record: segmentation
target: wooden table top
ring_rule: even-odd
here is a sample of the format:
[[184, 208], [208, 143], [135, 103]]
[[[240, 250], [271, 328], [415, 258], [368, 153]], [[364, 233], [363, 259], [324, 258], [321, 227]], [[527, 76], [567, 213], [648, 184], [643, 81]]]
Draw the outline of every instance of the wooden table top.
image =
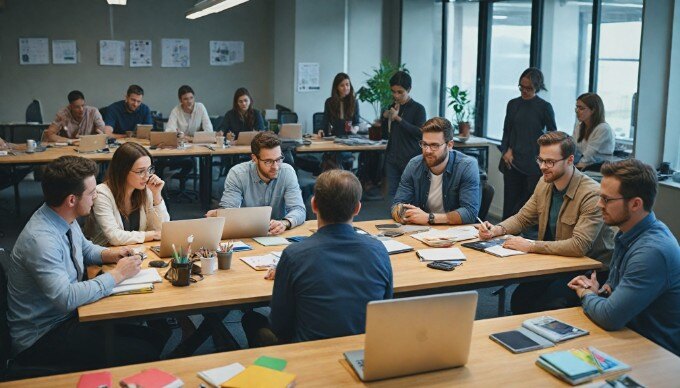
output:
[[[264, 247], [250, 239], [241, 239], [253, 247], [251, 251], [234, 253], [230, 270], [219, 270], [213, 275], [205, 276], [204, 280], [186, 287], [174, 287], [167, 280], [155, 285], [153, 293], [107, 297], [78, 309], [80, 321], [94, 321], [141, 316], [243, 304], [267, 302], [271, 299], [273, 282], [264, 279], [265, 271], [256, 271], [241, 261], [239, 257], [259, 255], [283, 250], [285, 246]], [[532, 254], [501, 258], [466, 248], [461, 247], [467, 258], [466, 263], [450, 272], [431, 269], [417, 259], [415, 251], [390, 256], [393, 269], [394, 293], [431, 290], [444, 287], [453, 287], [547, 275], [600, 268], [602, 263], [591, 259]], [[316, 227], [316, 221], [308, 221], [304, 224], [287, 232], [283, 236], [311, 235], [310, 229]], [[371, 234], [378, 234], [375, 224], [390, 223], [389, 219], [353, 223]], [[425, 244], [405, 234], [395, 239], [418, 249], [425, 248]], [[150, 260], [159, 258], [148, 248], [149, 258], [143, 263], [145, 267]], [[160, 244], [156, 242], [144, 244], [150, 246]], [[167, 269], [159, 269], [163, 275]], [[440, 230], [449, 226], [438, 226]]]
[[[360, 335], [317, 341], [236, 351], [113, 368], [107, 369], [112, 373], [114, 386], [123, 378], [153, 367], [172, 373], [183, 380], [186, 387], [195, 387], [204, 382], [197, 377], [197, 372], [238, 362], [245, 366], [252, 364], [256, 358], [264, 355], [287, 360], [286, 372], [296, 374], [297, 385], [301, 387], [375, 386], [379, 387], [412, 386], [445, 387], [521, 386], [528, 387], [569, 386], [533, 364], [540, 354], [580, 347], [593, 346], [631, 366], [632, 370], [627, 373], [645, 386], [652, 387], [677, 386], [680, 379], [680, 358], [629, 329], [607, 332], [597, 326], [585, 316], [580, 307], [533, 314], [521, 315], [475, 321], [469, 360], [467, 364], [463, 367], [380, 381], [369, 384], [362, 383], [355, 375], [351, 367], [344, 359], [343, 352], [364, 348], [364, 336]], [[548, 315], [589, 331], [590, 335], [567, 341], [553, 348], [519, 354], [513, 354], [488, 338], [489, 334], [518, 328], [525, 319], [543, 314]], [[8, 387], [35, 387], [76, 386], [81, 372], [13, 382], [0, 385]], [[598, 386], [604, 382], [601, 378], [597, 380]]]

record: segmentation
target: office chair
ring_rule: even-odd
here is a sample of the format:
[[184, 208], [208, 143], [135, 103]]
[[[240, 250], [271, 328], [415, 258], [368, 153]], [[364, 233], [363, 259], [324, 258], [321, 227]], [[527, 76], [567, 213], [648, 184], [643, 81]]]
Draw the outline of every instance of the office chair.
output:
[[280, 112], [279, 115], [279, 125], [283, 124], [292, 123], [298, 123], [298, 117], [297, 113], [293, 112]]
[[[312, 119], [313, 127], [313, 133], [316, 134], [320, 131], [318, 130], [323, 130], [325, 131], [327, 129], [322, 127], [323, 117], [324, 113], [322, 112], [318, 112], [313, 114], [313, 121]], [[325, 135], [331, 135], [329, 134], [331, 133], [327, 134]]]
[[108, 109], [108, 106], [104, 107], [102, 107], [98, 109], [102, 117], [102, 119], [104, 119]]
[[43, 123], [43, 116], [42, 111], [41, 104], [39, 100], [34, 99], [28, 106], [26, 110], [25, 117], [25, 122], [32, 122]]
[[486, 180], [482, 184], [482, 188], [480, 209], [478, 215], [480, 219], [485, 220], [488, 214], [489, 209], [495, 193], [494, 187], [490, 185]]

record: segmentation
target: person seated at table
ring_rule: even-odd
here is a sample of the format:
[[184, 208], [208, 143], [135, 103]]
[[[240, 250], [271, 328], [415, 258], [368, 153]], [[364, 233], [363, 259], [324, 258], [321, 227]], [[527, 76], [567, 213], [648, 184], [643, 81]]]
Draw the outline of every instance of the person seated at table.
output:
[[[113, 288], [124, 280], [132, 277], [140, 271], [141, 257], [128, 248], [106, 248], [93, 244], [84, 237], [76, 219], [88, 215], [97, 196], [95, 175], [99, 172], [95, 161], [75, 156], [62, 156], [46, 166], [42, 181], [42, 186], [45, 202], [32, 216], [19, 236], [7, 263], [3, 263], [8, 276], [8, 307], [7, 318], [12, 344], [12, 357], [19, 364], [38, 366], [44, 365], [83, 369], [95, 369], [110, 366], [106, 364], [104, 327], [90, 323], [80, 323], [76, 311], [79, 307], [96, 301], [111, 294]], [[113, 365], [128, 364], [157, 360], [164, 344], [164, 339], [156, 332], [144, 326], [116, 324], [114, 328], [115, 338], [111, 343], [114, 358]], [[105, 263], [116, 264], [115, 268], [88, 280], [87, 265], [101, 265]]]
[[253, 108], [253, 99], [249, 91], [246, 88], [242, 87], [237, 89], [234, 95], [233, 100], [232, 108], [225, 114], [223, 119], [218, 128], [223, 133], [231, 140], [237, 140], [240, 132], [249, 131], [263, 131], [265, 127], [263, 118], [259, 111]]
[[576, 168], [583, 169], [590, 165], [601, 164], [603, 161], [612, 156], [615, 148], [615, 138], [613, 130], [605, 120], [605, 110], [603, 102], [599, 95], [592, 93], [586, 93], [579, 96], [577, 99], [575, 108], [578, 121], [574, 129], [573, 136], [576, 140], [577, 153], [576, 158], [577, 163]]
[[263, 346], [279, 343], [308, 341], [364, 333], [367, 303], [375, 300], [390, 299], [393, 295], [393, 275], [389, 256], [383, 244], [373, 238], [356, 233], [352, 225], [353, 218], [360, 212], [362, 191], [360, 181], [350, 172], [336, 169], [324, 172], [317, 178], [311, 203], [317, 218], [318, 231], [304, 240], [289, 246], [284, 250], [276, 269], [268, 274], [268, 278], [274, 278], [270, 317], [271, 329], [265, 317], [251, 311], [241, 319], [250, 347]]
[[332, 136], [345, 137], [351, 133], [351, 127], [359, 124], [360, 118], [359, 109], [359, 105], [356, 99], [354, 90], [349, 77], [346, 73], [338, 73], [335, 77], [332, 84], [331, 96], [325, 100], [323, 118], [321, 127], [326, 136]]
[[[281, 143], [277, 136], [270, 132], [261, 132], [254, 137], [251, 143], [251, 161], [240, 163], [230, 169], [224, 184], [224, 191], [220, 203], [220, 208], [229, 208], [271, 206], [272, 210], [269, 232], [272, 235], [278, 235], [305, 222], [306, 211], [296, 173], [291, 165], [284, 163], [281, 148]], [[205, 216], [216, 216], [218, 210], [210, 210]]]
[[636, 159], [629, 159], [613, 163], [606, 163], [601, 167], [602, 179], [598, 205], [602, 210], [604, 224], [619, 227], [608, 278], [601, 288], [596, 275], [575, 277], [568, 285], [579, 296], [585, 314], [597, 324], [606, 330], [618, 330], [626, 326], [668, 350], [680, 356], [680, 246], [668, 227], [654, 216], [653, 207], [657, 191], [657, 175], [653, 168]]
[[[539, 155], [536, 159], [542, 173], [543, 179], [539, 181], [531, 197], [518, 213], [494, 226], [487, 222], [479, 226], [479, 237], [484, 240], [508, 234], [517, 234], [534, 225], [538, 225], [538, 241], [529, 240], [522, 237], [510, 237], [504, 242], [503, 247], [524, 252], [576, 257], [587, 256], [603, 263], [602, 277], [606, 273], [613, 247], [613, 232], [611, 228], [603, 224], [601, 209], [597, 206], [599, 189], [599, 184], [574, 167], [575, 142], [572, 137], [561, 131], [553, 131], [538, 137]], [[520, 284], [514, 292], [511, 299], [511, 308], [514, 314], [526, 313], [574, 306], [578, 305], [578, 298], [564, 285], [572, 278], [564, 275], [556, 279], [524, 283]]]
[[178, 91], [179, 104], [171, 111], [168, 121], [165, 127], [166, 132], [176, 131], [182, 133], [187, 136], [192, 136], [195, 132], [200, 131], [213, 132], [213, 127], [206, 109], [204, 105], [199, 102], [195, 102], [194, 90], [189, 85], [182, 85]]
[[45, 131], [43, 137], [43, 141], [58, 142], [71, 142], [71, 139], [76, 139], [83, 135], [89, 135], [103, 133], [105, 132], [105, 124], [98, 109], [94, 107], [86, 105], [85, 98], [82, 92], [75, 90], [68, 94], [69, 105], [60, 110], [56, 115], [55, 118]]
[[151, 155], [144, 147], [137, 143], [127, 142], [120, 146], [115, 152], [112, 158], [103, 183], [97, 185], [97, 196], [94, 202], [93, 210], [88, 219], [85, 226], [85, 235], [91, 239], [93, 243], [100, 245], [121, 245], [136, 244], [161, 239], [161, 228], [162, 222], [169, 221], [170, 217], [161, 193], [165, 183], [156, 175]]
[[124, 135], [128, 131], [135, 131], [138, 124], [153, 125], [153, 119], [149, 107], [142, 102], [144, 91], [139, 85], [130, 85], [128, 89], [124, 100], [118, 101], [113, 103], [107, 107], [104, 117], [104, 121], [106, 125], [105, 129], [107, 134], [113, 134]]
[[476, 160], [453, 149], [453, 128], [449, 120], [438, 116], [425, 122], [421, 128], [422, 136], [420, 143], [422, 154], [411, 159], [403, 172], [399, 186], [394, 197], [391, 211], [393, 219], [398, 222], [423, 225], [446, 224], [470, 224], [475, 222], [479, 210], [481, 198], [478, 166]]

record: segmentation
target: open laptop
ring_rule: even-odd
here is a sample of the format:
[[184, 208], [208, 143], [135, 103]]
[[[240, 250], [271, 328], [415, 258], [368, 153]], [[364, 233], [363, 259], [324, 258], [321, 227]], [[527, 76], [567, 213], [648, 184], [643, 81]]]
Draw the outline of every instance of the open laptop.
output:
[[98, 134], [96, 135], [86, 135], [80, 136], [77, 151], [80, 153], [93, 153], [108, 148], [107, 141], [107, 134]]
[[185, 251], [188, 247], [187, 238], [191, 235], [195, 236], [191, 248], [195, 251], [202, 247], [211, 250], [216, 250], [219, 244], [224, 224], [224, 219], [219, 217], [209, 217], [205, 218], [171, 221], [164, 222], [162, 223], [160, 248], [153, 247], [152, 249], [162, 258], [171, 257], [173, 252], [173, 243], [178, 251], [182, 246]]
[[193, 142], [195, 145], [206, 144], [215, 144], [216, 142], [216, 132], [210, 131], [211, 132], [203, 131], [199, 131], [194, 133], [193, 138]]
[[217, 213], [217, 217], [222, 217], [225, 221], [221, 239], [227, 239], [246, 238], [267, 236], [268, 234], [272, 207], [267, 206], [261, 207], [252, 207], [236, 208], [218, 209]]
[[460, 366], [467, 363], [478, 296], [476, 291], [470, 291], [370, 302], [367, 306], [365, 349], [343, 353], [362, 381], [370, 381]]
[[279, 137], [282, 143], [291, 143], [302, 144], [303, 140], [302, 131], [302, 124], [290, 123], [282, 124], [279, 131]]
[[140, 139], [149, 139], [151, 131], [152, 131], [153, 125], [149, 124], [137, 124], [136, 127], [136, 137]]
[[177, 148], [178, 144], [177, 132], [174, 131], [170, 132], [150, 132], [150, 146], [153, 148]]
[[245, 131], [239, 133], [237, 138], [235, 142], [235, 145], [239, 145], [250, 146], [252, 141], [254, 137], [260, 131]]

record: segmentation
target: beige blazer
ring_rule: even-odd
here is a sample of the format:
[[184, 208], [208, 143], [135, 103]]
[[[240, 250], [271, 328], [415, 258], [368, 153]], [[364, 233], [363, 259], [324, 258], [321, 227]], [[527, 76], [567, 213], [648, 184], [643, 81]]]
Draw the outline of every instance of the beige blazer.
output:
[[[569, 185], [557, 220], [555, 241], [536, 241], [530, 252], [574, 257], [587, 256], [600, 261], [608, 268], [614, 245], [614, 230], [603, 223], [601, 211], [598, 206], [600, 187], [594, 180], [575, 169], [574, 174]], [[508, 234], [518, 234], [526, 227], [538, 225], [538, 240], [543, 240], [547, 228], [553, 187], [553, 183], [547, 183], [541, 179], [537, 185], [533, 194], [517, 214], [500, 223], [506, 229]]]
[[97, 185], [97, 197], [94, 201], [93, 209], [86, 222], [84, 233], [93, 243], [104, 246], [109, 245], [122, 245], [143, 243], [145, 239], [145, 231], [161, 230], [162, 222], [171, 220], [164, 201], [153, 207], [153, 198], [151, 192], [147, 187], [146, 191], [147, 197], [146, 208], [140, 208], [140, 231], [125, 231], [121, 215], [116, 205], [113, 194], [106, 183]]

